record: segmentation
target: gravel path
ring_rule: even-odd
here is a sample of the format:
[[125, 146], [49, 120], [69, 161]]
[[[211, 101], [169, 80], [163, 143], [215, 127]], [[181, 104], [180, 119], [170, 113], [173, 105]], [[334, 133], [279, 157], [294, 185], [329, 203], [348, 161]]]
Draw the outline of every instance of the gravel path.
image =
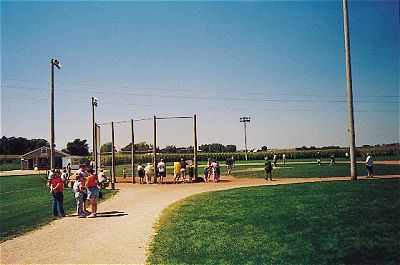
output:
[[[16, 238], [1, 243], [1, 264], [21, 263], [50, 264], [142, 264], [146, 262], [146, 253], [148, 245], [154, 232], [153, 225], [164, 208], [174, 202], [194, 194], [209, 191], [229, 189], [240, 187], [264, 185], [273, 185], [310, 182], [340, 180], [348, 180], [349, 178], [335, 177], [337, 178], [282, 179], [267, 182], [262, 179], [242, 179], [224, 178], [225, 181], [217, 184], [211, 183], [182, 184], [174, 185], [165, 184], [159, 185], [117, 184], [120, 191], [117, 195], [99, 205], [99, 217], [92, 219], [79, 219], [75, 217], [69, 217], [57, 220], [46, 226]], [[400, 177], [400, 176], [385, 176], [385, 178], [392, 177]], [[57, 253], [54, 249], [58, 249]]]

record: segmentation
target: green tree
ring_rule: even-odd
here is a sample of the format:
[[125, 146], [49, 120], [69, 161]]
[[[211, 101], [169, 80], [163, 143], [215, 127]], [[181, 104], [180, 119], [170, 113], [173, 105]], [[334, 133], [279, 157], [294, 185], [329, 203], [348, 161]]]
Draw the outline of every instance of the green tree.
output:
[[105, 144], [101, 145], [100, 150], [101, 153], [111, 152], [112, 150], [112, 143], [110, 142], [106, 142], [108, 143], [103, 143]]
[[267, 151], [268, 150], [267, 145], [266, 147], [265, 145], [261, 147], [262, 152], [263, 151]]
[[237, 148], [236, 145], [226, 145], [226, 152], [236, 152]]
[[86, 139], [81, 140], [78, 138], [72, 142], [68, 142], [66, 148], [67, 152], [72, 155], [82, 156], [86, 156], [89, 154], [89, 150], [88, 146], [87, 141]]

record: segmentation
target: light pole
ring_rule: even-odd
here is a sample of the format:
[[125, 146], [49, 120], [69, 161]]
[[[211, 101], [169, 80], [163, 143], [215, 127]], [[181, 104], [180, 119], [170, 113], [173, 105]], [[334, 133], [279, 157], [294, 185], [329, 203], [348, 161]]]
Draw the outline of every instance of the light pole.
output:
[[351, 180], [357, 180], [356, 164], [355, 149], [355, 141], [354, 118], [353, 99], [352, 86], [351, 63], [350, 46], [349, 27], [348, 23], [347, 0], [343, 0], [343, 6], [344, 28], [345, 51], [346, 53], [346, 73], [347, 95], [348, 121], [348, 129], [350, 148], [350, 160]]
[[240, 118], [240, 122], [243, 122], [244, 124], [244, 134], [245, 150], [245, 160], [248, 161], [247, 150], [247, 132], [246, 123], [249, 122], [250, 122], [250, 117], [242, 117], [244, 118]]
[[97, 158], [97, 152], [96, 133], [95, 114], [95, 107], [99, 106], [98, 105], [98, 100], [96, 97], [92, 97], [91, 99], [92, 111], [92, 136], [93, 142], [92, 140], [93, 152], [93, 158], [95, 162], [95, 173], [97, 174], [98, 163]]
[[61, 65], [58, 60], [54, 59], [51, 59], [51, 63], [50, 84], [50, 124], [51, 128], [50, 145], [50, 169], [53, 170], [55, 169], [55, 154], [54, 150], [55, 144], [55, 139], [54, 118], [54, 66], [56, 66], [59, 70], [61, 67]]

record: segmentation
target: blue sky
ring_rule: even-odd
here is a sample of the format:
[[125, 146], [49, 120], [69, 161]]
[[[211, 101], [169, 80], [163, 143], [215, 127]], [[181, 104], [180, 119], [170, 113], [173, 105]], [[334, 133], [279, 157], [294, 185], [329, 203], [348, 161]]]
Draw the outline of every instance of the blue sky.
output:
[[[49, 139], [49, 64], [51, 58], [57, 58], [63, 65], [62, 70], [56, 70], [56, 143], [59, 150], [75, 138], [91, 139], [91, 96], [99, 97], [99, 106], [96, 110], [96, 120], [100, 122], [116, 121], [156, 116], [198, 115], [199, 144], [216, 142], [243, 147], [243, 125], [239, 121], [239, 117], [250, 116], [252, 120], [248, 127], [248, 143], [250, 148], [259, 148], [264, 145], [274, 148], [299, 146], [348, 145], [342, 1], [282, 2], [3, 2], [1, 6], [1, 135]], [[356, 133], [357, 145], [395, 142], [399, 140], [399, 9], [397, 1], [349, 1], [349, 7]], [[192, 144], [192, 125], [190, 120], [170, 121], [159, 121], [158, 142], [160, 146], [170, 145], [185, 146]], [[152, 142], [151, 122], [136, 123], [137, 140]], [[129, 124], [119, 124], [117, 128], [117, 146], [122, 147], [129, 142]], [[110, 140], [109, 127], [102, 126], [102, 142]]]

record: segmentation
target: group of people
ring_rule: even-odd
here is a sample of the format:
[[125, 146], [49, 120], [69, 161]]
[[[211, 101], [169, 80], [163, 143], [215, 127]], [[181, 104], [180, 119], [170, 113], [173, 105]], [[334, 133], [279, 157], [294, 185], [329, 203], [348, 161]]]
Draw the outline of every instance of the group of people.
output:
[[[75, 174], [75, 179], [71, 186], [73, 191], [76, 202], [77, 217], [80, 218], [86, 218], [84, 217], [92, 218], [96, 217], [97, 211], [97, 201], [100, 195], [100, 188], [103, 182], [99, 182], [98, 176], [95, 174], [92, 168], [86, 168], [86, 165], [81, 165], [77, 172]], [[52, 209], [54, 217], [66, 217], [63, 205], [64, 197], [63, 193], [65, 187], [68, 187], [69, 176], [66, 176], [63, 180], [62, 175], [66, 172], [61, 173], [59, 169], [49, 172], [49, 179], [50, 193], [52, 196]], [[86, 211], [87, 200], [90, 204], [90, 212]], [[102, 171], [99, 174], [104, 180], [105, 176]]]
[[209, 158], [207, 162], [206, 166], [204, 170], [204, 182], [207, 183], [211, 180], [211, 177], [213, 177], [213, 182], [215, 183], [219, 183], [220, 181], [220, 166], [217, 160]]
[[[163, 184], [165, 178], [167, 174], [167, 166], [163, 159], [159, 159], [161, 160], [157, 163], [156, 174], [154, 177], [154, 181], [152, 181], [153, 171], [153, 166], [150, 162], [144, 167], [140, 162], [137, 167], [139, 179], [139, 184], [149, 184], [156, 183]], [[190, 183], [195, 182], [194, 169], [194, 165], [190, 162], [183, 159], [179, 159], [173, 163], [173, 169], [174, 185], [180, 182], [183, 183], [186, 181], [187, 175]]]

